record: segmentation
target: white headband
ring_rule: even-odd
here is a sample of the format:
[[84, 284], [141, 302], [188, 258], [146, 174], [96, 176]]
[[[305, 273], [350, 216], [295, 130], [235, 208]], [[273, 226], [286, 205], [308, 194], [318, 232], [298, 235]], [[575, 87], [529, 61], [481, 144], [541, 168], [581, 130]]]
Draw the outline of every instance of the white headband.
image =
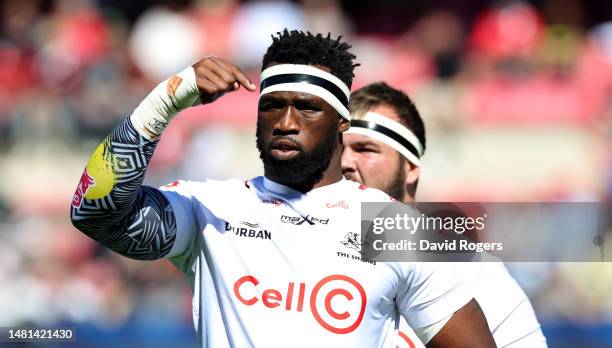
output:
[[423, 153], [423, 147], [421, 143], [414, 133], [402, 124], [382, 115], [372, 112], [368, 112], [363, 118], [353, 119], [351, 122], [351, 126], [346, 133], [360, 134], [368, 136], [384, 143], [388, 145], [397, 151], [409, 161], [415, 165], [420, 166], [420, 158]]
[[260, 97], [266, 94], [279, 91], [302, 92], [315, 95], [323, 99], [329, 104], [345, 119], [350, 120], [350, 114], [347, 107], [350, 95], [350, 90], [340, 79], [333, 75], [322, 70], [308, 65], [292, 64], [281, 64], [266, 68], [261, 74], [261, 88]]

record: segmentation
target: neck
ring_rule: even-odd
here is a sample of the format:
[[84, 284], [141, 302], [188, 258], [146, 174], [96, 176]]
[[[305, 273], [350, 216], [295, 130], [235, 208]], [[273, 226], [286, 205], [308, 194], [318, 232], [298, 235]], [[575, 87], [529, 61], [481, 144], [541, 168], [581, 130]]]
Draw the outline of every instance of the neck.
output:
[[324, 171], [323, 175], [320, 180], [315, 183], [311, 189], [333, 184], [343, 179], [341, 163], [341, 157], [342, 149], [339, 145], [334, 152], [329, 164], [328, 168]]
[[342, 147], [337, 146], [332, 156], [328, 166], [322, 172], [309, 173], [311, 174], [305, 173], [304, 177], [298, 182], [288, 181], [286, 177], [282, 177], [270, 170], [265, 170], [264, 176], [273, 181], [291, 188], [297, 191], [304, 193], [308, 192], [316, 188], [336, 183], [342, 179], [342, 175], [341, 160], [340, 162]]
[[405, 190], [402, 198], [398, 200], [404, 203], [411, 203], [415, 202], [414, 195], [409, 190]]

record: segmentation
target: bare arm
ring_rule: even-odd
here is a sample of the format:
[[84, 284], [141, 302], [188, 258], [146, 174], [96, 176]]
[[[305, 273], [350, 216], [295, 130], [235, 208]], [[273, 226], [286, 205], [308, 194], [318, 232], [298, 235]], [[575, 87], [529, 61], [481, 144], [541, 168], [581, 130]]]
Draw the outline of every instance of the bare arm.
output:
[[449, 347], [460, 348], [485, 348], [496, 347], [494, 340], [488, 327], [486, 319], [479, 305], [473, 298], [471, 301], [454, 313], [450, 319], [442, 328], [426, 345], [429, 348], [445, 348]]
[[241, 85], [251, 91], [256, 88], [238, 68], [215, 57], [209, 57], [198, 62], [182, 76], [174, 76], [158, 86], [139, 106], [134, 113], [105, 138], [91, 157], [77, 187], [71, 206], [71, 220], [74, 226], [90, 237], [118, 253], [131, 258], [145, 260], [159, 259], [167, 255], [171, 250], [177, 235], [176, 219], [170, 203], [159, 190], [142, 185], [147, 167], [163, 130], [173, 116], [181, 110], [197, 103], [210, 103], [225, 93], [239, 89]]

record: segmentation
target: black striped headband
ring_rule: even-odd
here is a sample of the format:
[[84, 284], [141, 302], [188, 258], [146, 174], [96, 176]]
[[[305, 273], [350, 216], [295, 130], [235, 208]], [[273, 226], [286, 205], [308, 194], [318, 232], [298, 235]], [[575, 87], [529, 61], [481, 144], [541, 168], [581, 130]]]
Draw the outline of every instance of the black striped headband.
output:
[[351, 122], [351, 126], [346, 133], [360, 134], [368, 136], [384, 143], [388, 145], [397, 151], [409, 161], [415, 165], [420, 167], [420, 158], [423, 152], [423, 147], [421, 143], [414, 133], [402, 124], [382, 115], [373, 112], [369, 112], [360, 118], [354, 118]]
[[323, 99], [329, 104], [345, 119], [350, 120], [350, 114], [348, 110], [348, 106], [350, 91], [346, 84], [334, 75], [309, 65], [293, 64], [281, 64], [269, 67], [262, 71], [261, 76], [260, 93], [260, 97], [268, 93], [280, 91], [302, 92], [315, 95]]

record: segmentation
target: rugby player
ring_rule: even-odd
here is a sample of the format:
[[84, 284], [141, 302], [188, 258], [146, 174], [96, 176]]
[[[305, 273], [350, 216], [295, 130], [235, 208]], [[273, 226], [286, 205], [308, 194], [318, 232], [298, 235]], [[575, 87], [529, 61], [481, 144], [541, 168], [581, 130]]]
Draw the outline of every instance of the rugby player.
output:
[[140, 104], [126, 120], [108, 135], [94, 152], [83, 173], [71, 204], [71, 221], [82, 232], [121, 255], [140, 260], [167, 258], [184, 272], [192, 290], [194, 324], [202, 347], [269, 347], [284, 346], [359, 347], [388, 347], [393, 345], [395, 313], [403, 315], [421, 340], [431, 347], [494, 347], [483, 312], [451, 264], [437, 266], [430, 263], [378, 263], [360, 258], [358, 238], [346, 243], [346, 234], [358, 235], [360, 228], [360, 201], [391, 201], [387, 194], [343, 178], [341, 165], [342, 135], [349, 127], [348, 103], [355, 64], [349, 45], [338, 38], [286, 30], [276, 35], [263, 58], [258, 107], [256, 142], [264, 167], [264, 175], [248, 180], [205, 181], [201, 182], [177, 181], [159, 189], [142, 185], [147, 167], [160, 137], [173, 116], [183, 109], [194, 105], [211, 103], [224, 94], [243, 88], [253, 93], [257, 88], [237, 67], [217, 57], [209, 56], [158, 85]]
[[[414, 201], [421, 166], [420, 159], [425, 150], [426, 142], [424, 123], [411, 99], [403, 92], [384, 83], [380, 82], [367, 85], [352, 93], [349, 105], [352, 121], [351, 127], [343, 136], [344, 148], [341, 161], [345, 177], [370, 187], [381, 189], [398, 200], [409, 203]], [[546, 342], [529, 300], [523, 291], [507, 271], [503, 263], [476, 263], [458, 263], [457, 266], [464, 281], [473, 285], [475, 298], [480, 305], [487, 319], [488, 324], [498, 347], [546, 347]], [[422, 343], [416, 340], [409, 326], [402, 320], [400, 324], [400, 336], [409, 346], [422, 347]]]

